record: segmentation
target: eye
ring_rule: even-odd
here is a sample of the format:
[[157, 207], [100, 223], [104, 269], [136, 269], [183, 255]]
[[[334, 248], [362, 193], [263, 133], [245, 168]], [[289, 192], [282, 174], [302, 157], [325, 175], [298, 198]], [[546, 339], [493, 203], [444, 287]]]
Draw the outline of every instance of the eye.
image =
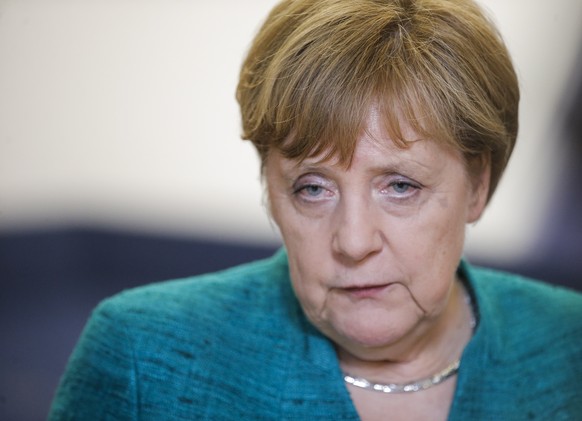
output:
[[394, 191], [395, 192], [399, 194], [404, 194], [413, 187], [411, 184], [403, 181], [396, 181], [398, 182], [391, 183], [391, 186]]
[[310, 202], [315, 202], [320, 200], [324, 200], [328, 195], [329, 191], [324, 187], [320, 185], [316, 184], [305, 184], [300, 186], [294, 190], [294, 195], [305, 201]]
[[323, 187], [322, 187], [318, 185], [310, 184], [312, 185], [307, 185], [302, 187], [299, 191], [301, 191], [305, 194], [311, 197], [317, 197], [321, 195], [324, 191]]
[[388, 182], [387, 186], [383, 190], [384, 194], [395, 199], [408, 199], [414, 197], [422, 187], [420, 185], [408, 179], [399, 178]]
[[293, 195], [304, 202], [313, 203], [323, 201], [333, 196], [334, 192], [333, 184], [327, 179], [321, 176], [314, 174], [310, 174], [299, 178], [293, 186]]

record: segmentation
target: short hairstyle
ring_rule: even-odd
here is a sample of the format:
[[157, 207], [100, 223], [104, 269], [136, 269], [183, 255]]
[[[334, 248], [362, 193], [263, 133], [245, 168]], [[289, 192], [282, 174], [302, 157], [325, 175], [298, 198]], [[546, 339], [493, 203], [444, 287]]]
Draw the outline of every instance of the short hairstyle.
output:
[[313, 156], [337, 157], [346, 168], [350, 165], [358, 139], [364, 129], [370, 107], [376, 106], [388, 133], [399, 146], [407, 147], [400, 122], [405, 121], [419, 136], [448, 144], [463, 154], [468, 168], [475, 158], [486, 158], [491, 165], [489, 200], [506, 166], [517, 138], [519, 91], [518, 82], [507, 48], [492, 22], [473, 0], [283, 0], [270, 13], [254, 39], [241, 70], [237, 93], [242, 115], [243, 138], [251, 141], [259, 152], [263, 165], [271, 149], [275, 148], [288, 158], [300, 160]]

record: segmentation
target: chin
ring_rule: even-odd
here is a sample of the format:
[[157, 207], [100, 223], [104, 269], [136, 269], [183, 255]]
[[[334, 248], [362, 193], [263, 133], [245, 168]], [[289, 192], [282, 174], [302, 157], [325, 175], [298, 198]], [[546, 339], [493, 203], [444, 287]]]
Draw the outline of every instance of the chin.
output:
[[342, 336], [350, 343], [359, 348], [370, 349], [379, 348], [383, 348], [394, 344], [401, 340], [405, 335], [400, 332], [394, 331], [378, 331], [378, 329], [367, 331], [358, 331], [353, 334], [345, 333]]
[[372, 314], [367, 317], [347, 318], [338, 323], [333, 323], [332, 326], [334, 333], [330, 337], [336, 342], [347, 347], [359, 348], [369, 350], [376, 348], [383, 348], [397, 343], [410, 334], [418, 322], [417, 317], [397, 318], [384, 316], [384, 318], [379, 319], [377, 315]]

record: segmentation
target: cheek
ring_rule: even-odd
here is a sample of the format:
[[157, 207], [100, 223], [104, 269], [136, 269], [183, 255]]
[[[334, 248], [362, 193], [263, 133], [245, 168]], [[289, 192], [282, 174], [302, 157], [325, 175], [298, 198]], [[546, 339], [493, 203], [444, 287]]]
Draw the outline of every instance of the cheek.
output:
[[456, 271], [463, 252], [465, 228], [463, 216], [466, 215], [461, 207], [445, 207], [438, 203], [428, 211], [424, 213], [413, 230], [406, 234], [411, 240], [407, 243], [408, 247], [401, 249], [400, 258], [406, 261], [411, 282], [411, 292], [425, 310], [430, 313], [438, 312], [446, 302], [455, 278]]
[[315, 219], [306, 217], [296, 210], [291, 198], [286, 195], [269, 190], [269, 207], [271, 214], [273, 220], [278, 227], [289, 256], [290, 263], [295, 262], [292, 265], [295, 272], [304, 274], [306, 270], [318, 267], [317, 262], [324, 260], [324, 255], [329, 248], [329, 233], [327, 227], [327, 223], [325, 219]]
[[311, 235], [306, 235], [299, 230], [295, 230], [291, 229], [287, 226], [282, 232], [289, 259], [290, 271], [293, 283], [304, 288], [312, 288], [319, 283], [319, 280], [324, 279], [326, 257], [325, 252], [327, 250], [324, 238], [318, 232]]
[[402, 258], [410, 258], [418, 264], [418, 270], [427, 270], [429, 262], [451, 259], [460, 258], [464, 241], [465, 224], [463, 219], [464, 213], [457, 208], [452, 208], [448, 206], [441, 206], [437, 200], [415, 217], [414, 221], [407, 223], [398, 235], [391, 235], [396, 246], [406, 244], [405, 250], [402, 250]]
[[314, 324], [318, 325], [324, 316], [329, 289], [328, 282], [332, 279], [333, 269], [329, 256], [329, 243], [323, 229], [305, 221], [295, 215], [285, 215], [280, 226], [281, 231], [288, 256], [291, 282], [294, 291], [306, 315]]
[[307, 317], [316, 325], [320, 323], [326, 304], [327, 290], [325, 281], [326, 277], [322, 269], [322, 263], [318, 257], [317, 253], [318, 249], [312, 247], [314, 242], [303, 243], [302, 241], [296, 242], [291, 239], [285, 241], [288, 254], [290, 275], [292, 287]]
[[295, 212], [290, 204], [286, 206], [281, 203], [273, 202], [271, 209], [273, 217], [280, 231], [287, 251], [291, 278], [294, 288], [299, 295], [308, 290], [313, 290], [317, 285], [317, 281], [321, 276], [321, 272], [325, 258], [324, 254], [326, 249], [325, 244], [325, 234], [312, 222], [303, 220], [303, 218]]

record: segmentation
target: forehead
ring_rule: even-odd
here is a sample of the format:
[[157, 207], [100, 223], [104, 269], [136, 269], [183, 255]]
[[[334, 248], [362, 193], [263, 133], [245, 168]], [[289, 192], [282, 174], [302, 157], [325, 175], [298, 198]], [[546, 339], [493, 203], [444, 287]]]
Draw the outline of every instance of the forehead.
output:
[[346, 163], [336, 154], [322, 153], [302, 159], [286, 159], [288, 167], [292, 167], [296, 169], [323, 168], [331, 168], [348, 172], [352, 171], [356, 168], [365, 167], [384, 169], [388, 167], [409, 167], [430, 169], [436, 167], [441, 163], [449, 159], [460, 160], [461, 156], [460, 152], [448, 145], [433, 139], [423, 138], [419, 135], [405, 122], [401, 122], [400, 128], [401, 136], [406, 141], [396, 141], [392, 139], [381, 115], [376, 108], [371, 108], [366, 119], [365, 128], [357, 139], [354, 152], [350, 161]]
[[461, 159], [455, 151], [431, 140], [418, 140], [410, 143], [404, 148], [387, 139], [382, 142], [368, 137], [362, 137], [358, 141], [353, 158], [348, 167], [344, 165], [336, 158], [323, 159], [322, 157], [312, 157], [301, 161], [294, 159], [285, 158], [279, 153], [271, 164], [271, 168], [276, 171], [272, 175], [278, 173], [286, 179], [293, 180], [305, 173], [317, 173], [337, 179], [354, 180], [385, 174], [397, 174], [415, 179], [419, 181], [427, 181], [441, 178], [446, 174], [453, 172], [458, 175], [464, 174], [464, 167]]

